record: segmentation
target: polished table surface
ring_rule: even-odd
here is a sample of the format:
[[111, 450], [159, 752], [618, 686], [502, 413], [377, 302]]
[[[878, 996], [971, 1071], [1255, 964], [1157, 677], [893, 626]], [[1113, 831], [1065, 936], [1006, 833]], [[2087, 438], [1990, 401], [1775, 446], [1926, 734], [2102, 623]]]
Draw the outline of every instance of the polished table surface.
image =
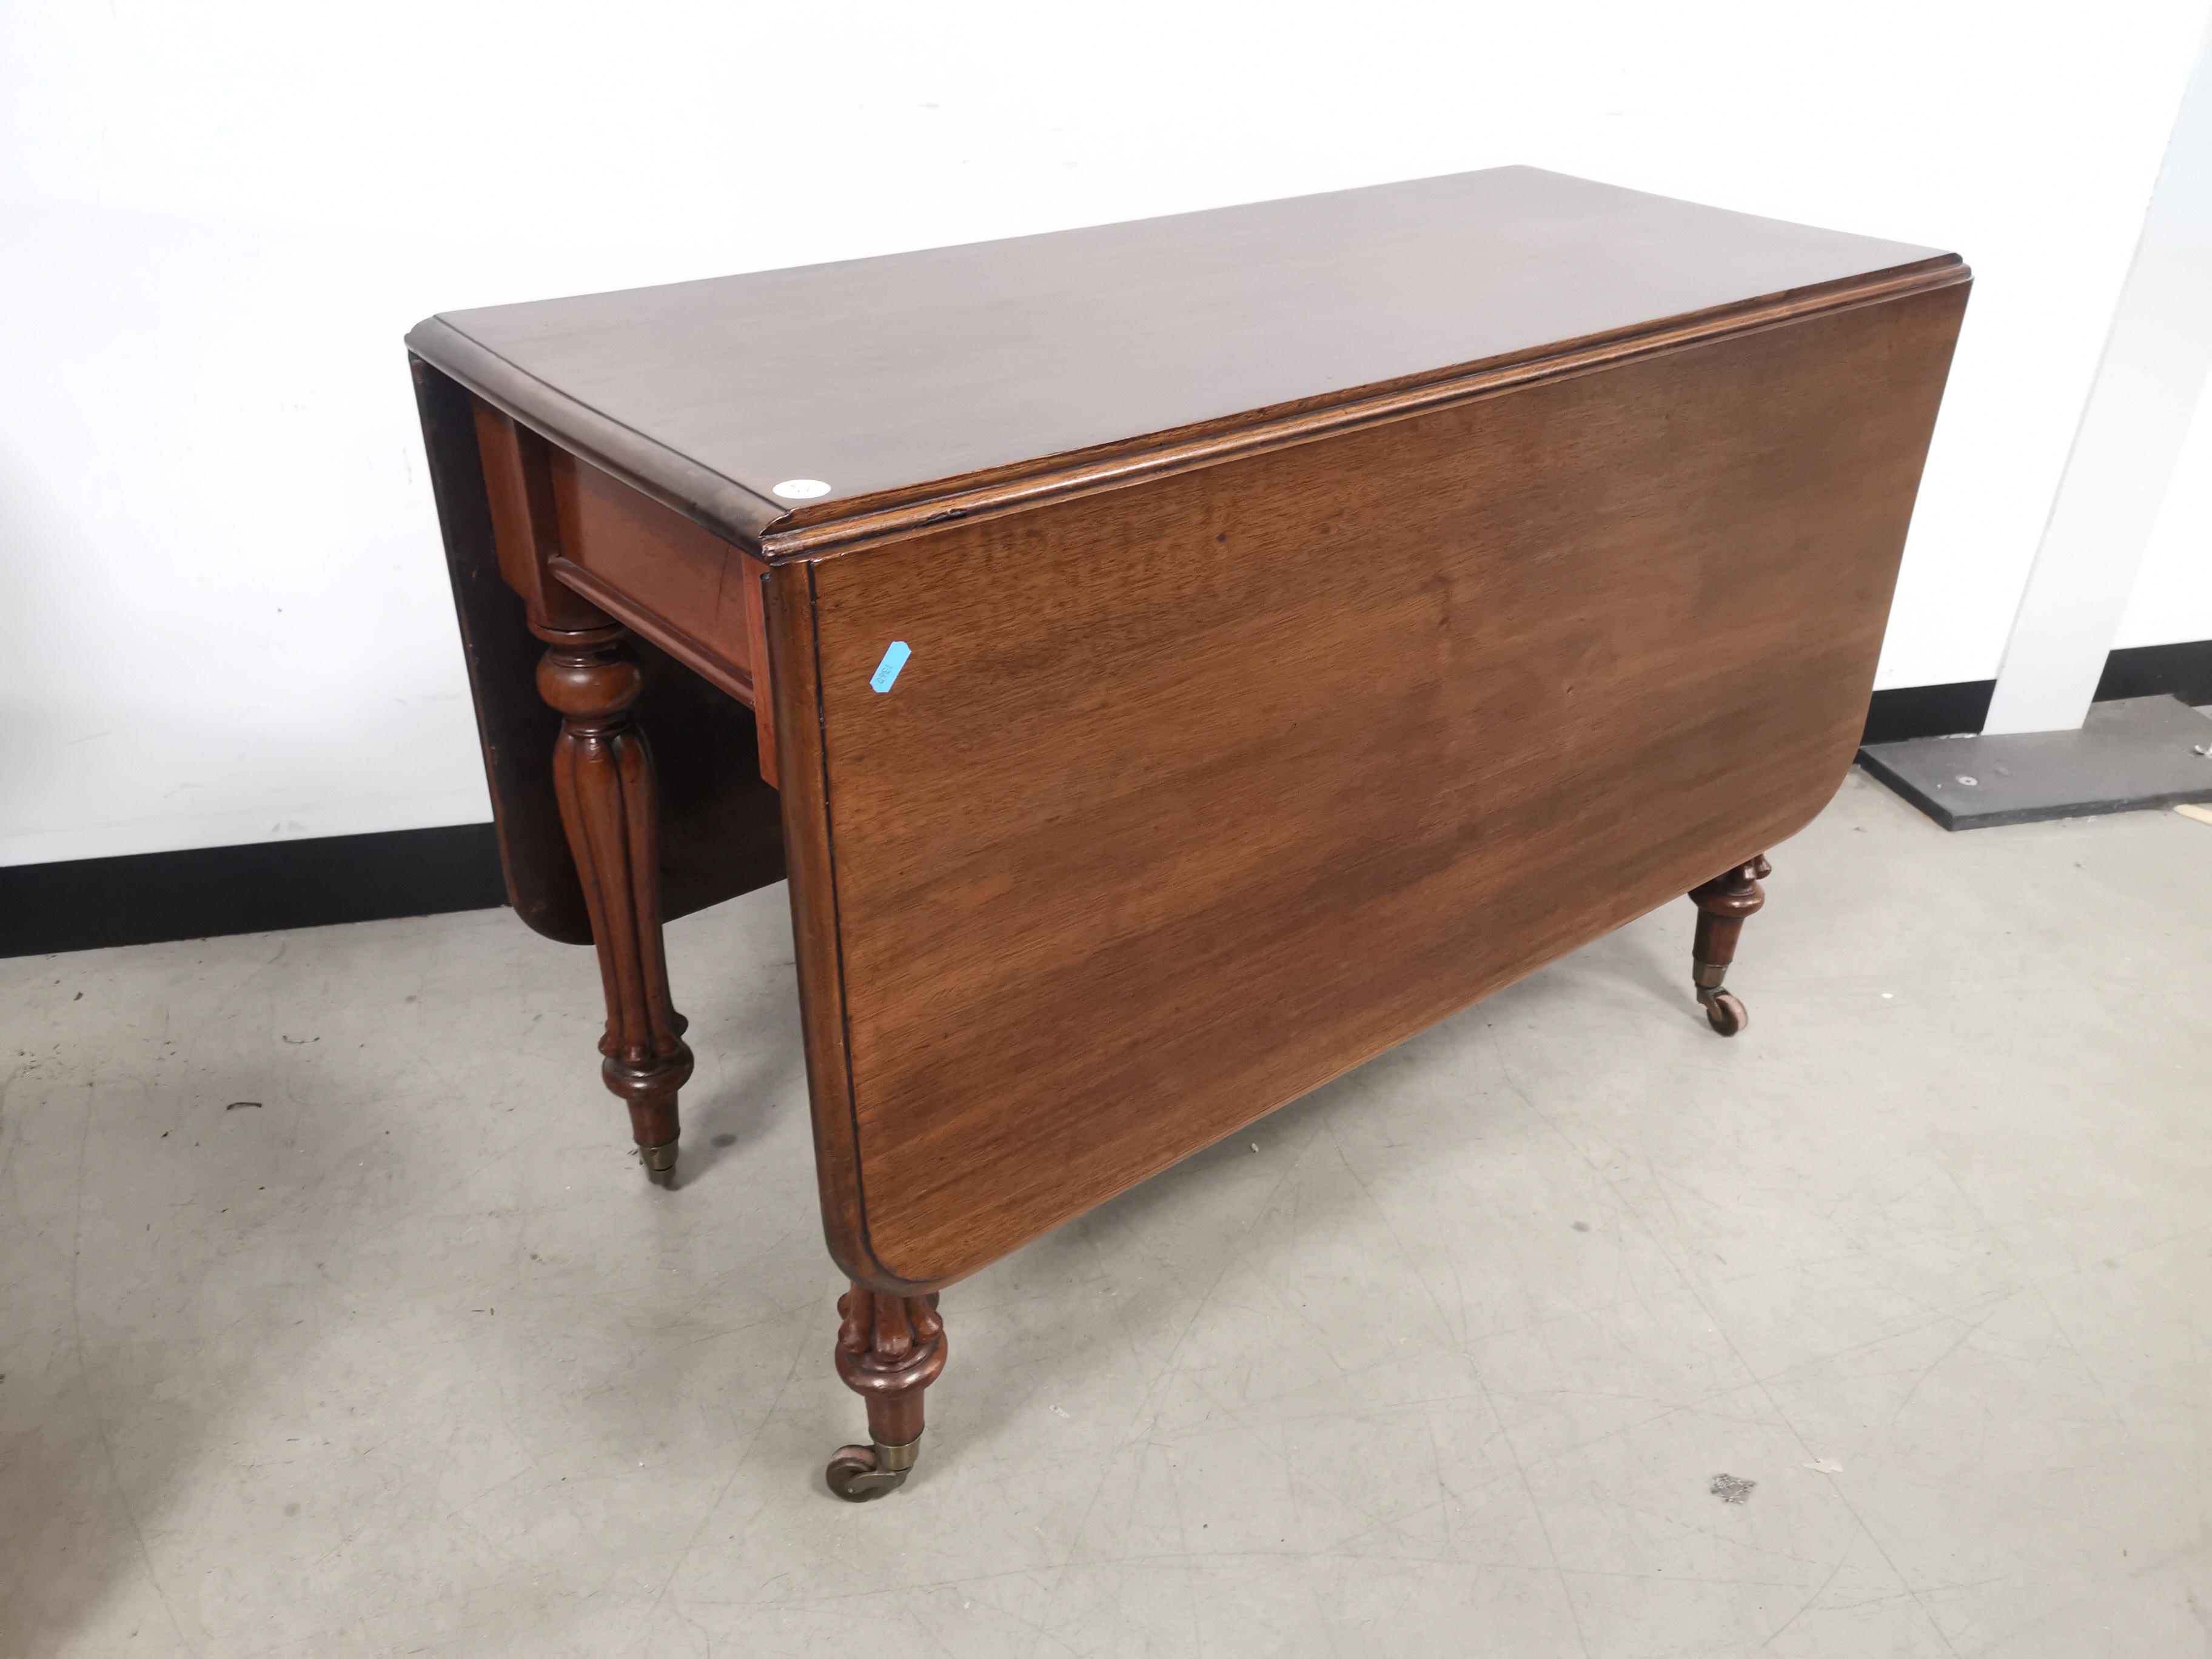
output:
[[[516, 414], [742, 547], [972, 482], [1066, 465], [1073, 458], [1144, 450], [1199, 431], [1251, 428], [1274, 417], [1677, 325], [1713, 321], [1880, 274], [1960, 269], [1955, 256], [1637, 193], [1530, 167], [1509, 167], [1092, 228], [620, 292], [447, 313], [422, 325], [410, 343]], [[830, 493], [800, 504], [775, 497], [774, 484], [796, 477], [828, 482]]]
[[599, 944], [611, 1006], [607, 1072], [652, 1162], [672, 1160], [681, 1028], [657, 979], [659, 918], [789, 873], [825, 1232], [854, 1288], [838, 1350], [896, 1483], [945, 1346], [930, 1293], [1492, 991], [1686, 890], [1699, 902], [1695, 987], [1717, 1030], [1740, 1030], [1744, 1009], [1721, 984], [1770, 847], [1817, 812], [1850, 765], [1969, 276], [1956, 256], [1677, 203], [1521, 167], [1000, 242], [445, 315], [410, 335], [516, 908], [545, 933]]

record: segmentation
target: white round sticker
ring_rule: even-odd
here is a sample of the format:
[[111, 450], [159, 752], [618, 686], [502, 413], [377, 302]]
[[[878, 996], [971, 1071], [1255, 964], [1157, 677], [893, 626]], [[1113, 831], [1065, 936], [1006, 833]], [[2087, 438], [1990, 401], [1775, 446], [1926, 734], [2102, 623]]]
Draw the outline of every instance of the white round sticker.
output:
[[779, 497], [792, 500], [811, 500], [829, 494], [832, 486], [825, 482], [807, 477], [783, 481], [773, 486], [773, 493]]

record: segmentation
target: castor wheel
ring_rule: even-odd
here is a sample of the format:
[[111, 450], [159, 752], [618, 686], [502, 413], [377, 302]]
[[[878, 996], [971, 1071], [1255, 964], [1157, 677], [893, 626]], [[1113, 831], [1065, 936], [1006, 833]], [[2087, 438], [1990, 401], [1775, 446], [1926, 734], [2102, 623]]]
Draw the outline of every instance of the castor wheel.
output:
[[848, 1502], [864, 1502], [902, 1486], [912, 1468], [919, 1443], [900, 1447], [849, 1444], [840, 1448], [826, 1467], [826, 1481], [833, 1494]]
[[1761, 854], [1692, 890], [1689, 896], [1698, 909], [1692, 952], [1692, 983], [1712, 1030], [1723, 1037], [1737, 1036], [1748, 1027], [1748, 1014], [1741, 1000], [1721, 988], [1734, 957], [1744, 920], [1764, 907], [1764, 894], [1759, 880], [1771, 873], [1767, 860]]

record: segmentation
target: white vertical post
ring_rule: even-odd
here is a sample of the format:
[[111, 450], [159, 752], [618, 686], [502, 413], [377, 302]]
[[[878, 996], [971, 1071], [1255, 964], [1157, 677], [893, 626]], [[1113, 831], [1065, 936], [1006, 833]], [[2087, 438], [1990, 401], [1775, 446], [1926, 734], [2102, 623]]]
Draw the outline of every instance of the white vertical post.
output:
[[2078, 729], [2087, 712], [2212, 359], [2212, 29], [2207, 32], [2188, 84], [2104, 350], [2009, 637], [1984, 730], [1991, 733]]

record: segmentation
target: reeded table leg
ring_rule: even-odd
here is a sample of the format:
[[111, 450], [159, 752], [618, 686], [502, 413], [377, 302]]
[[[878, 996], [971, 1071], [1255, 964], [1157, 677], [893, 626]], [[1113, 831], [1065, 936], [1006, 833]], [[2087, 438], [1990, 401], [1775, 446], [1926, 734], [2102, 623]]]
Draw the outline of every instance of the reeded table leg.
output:
[[923, 1392], [943, 1370], [947, 1350], [935, 1293], [913, 1297], [877, 1293], [854, 1284], [839, 1303], [842, 1322], [835, 1352], [840, 1377], [865, 1400], [872, 1445], [844, 1445], [832, 1458], [825, 1473], [832, 1492], [848, 1501], [863, 1501], [901, 1486], [916, 1461], [923, 1425]]
[[1699, 908], [1693, 947], [1693, 985], [1712, 1028], [1724, 1037], [1737, 1035], [1748, 1026], [1748, 1012], [1737, 997], [1722, 988], [1745, 919], [1763, 907], [1764, 894], [1759, 880], [1771, 874], [1768, 860], [1762, 854], [1692, 890], [1689, 896]]
[[541, 696], [565, 717], [555, 751], [554, 778], [561, 814], [585, 893], [600, 965], [608, 1018], [600, 1047], [605, 1086], [628, 1103], [640, 1156], [654, 1184], [672, 1186], [678, 1141], [678, 1093], [692, 1072], [693, 1056], [681, 1036], [687, 1023], [671, 1005], [662, 941], [654, 775], [649, 751], [629, 713], [643, 686], [641, 670], [624, 647], [625, 630], [612, 623], [574, 632], [534, 629], [549, 647], [536, 674]]

